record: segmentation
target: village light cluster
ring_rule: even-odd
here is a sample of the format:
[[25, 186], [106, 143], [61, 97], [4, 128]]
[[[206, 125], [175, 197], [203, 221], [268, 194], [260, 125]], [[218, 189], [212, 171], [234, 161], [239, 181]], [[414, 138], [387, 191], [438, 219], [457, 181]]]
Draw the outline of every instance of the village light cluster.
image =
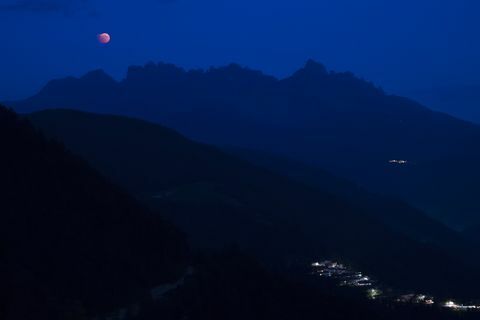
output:
[[455, 310], [480, 310], [480, 305], [466, 305], [458, 304], [451, 300], [446, 302], [443, 305], [443, 307], [448, 308]]
[[411, 303], [420, 304], [431, 305], [435, 304], [434, 298], [423, 294], [405, 294], [407, 295], [402, 295], [395, 300], [396, 302], [403, 303]]
[[367, 296], [372, 299], [375, 299], [381, 296], [382, 293], [380, 289], [373, 287], [375, 283], [370, 277], [365, 275], [350, 268], [349, 268], [343, 264], [333, 261], [326, 260], [328, 261], [316, 262], [312, 264], [316, 274], [322, 277], [326, 278], [330, 278], [338, 281], [341, 286], [356, 287], [364, 287], [368, 288], [367, 292]]
[[[341, 263], [335, 261], [328, 260], [321, 262], [315, 262], [311, 264], [315, 274], [323, 278], [327, 278], [332, 279], [338, 282], [338, 285], [343, 286], [366, 288], [366, 294], [368, 298], [373, 300], [382, 298], [383, 299], [389, 299], [397, 303], [408, 304], [419, 304], [427, 306], [431, 306], [436, 305], [434, 297], [422, 294], [385, 295], [374, 280], [367, 276]], [[442, 307], [457, 311], [480, 311], [480, 305], [467, 305], [459, 304], [451, 300], [437, 305]]]

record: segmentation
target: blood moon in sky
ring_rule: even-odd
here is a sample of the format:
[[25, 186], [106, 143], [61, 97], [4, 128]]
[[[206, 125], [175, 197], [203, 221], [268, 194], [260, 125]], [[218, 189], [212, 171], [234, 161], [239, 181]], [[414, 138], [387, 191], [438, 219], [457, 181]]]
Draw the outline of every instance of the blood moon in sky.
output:
[[98, 34], [97, 37], [98, 41], [102, 44], [108, 44], [111, 40], [111, 36], [107, 33], [100, 33], [102, 34]]

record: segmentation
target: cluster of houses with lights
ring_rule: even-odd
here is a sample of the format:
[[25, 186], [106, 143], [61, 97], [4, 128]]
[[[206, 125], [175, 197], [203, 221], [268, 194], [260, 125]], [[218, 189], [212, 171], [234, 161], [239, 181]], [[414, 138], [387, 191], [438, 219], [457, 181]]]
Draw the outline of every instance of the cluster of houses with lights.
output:
[[367, 297], [372, 300], [381, 299], [386, 299], [401, 304], [419, 304], [427, 306], [431, 306], [436, 305], [456, 311], [480, 311], [480, 305], [471, 304], [469, 305], [461, 304], [451, 300], [438, 304], [436, 304], [434, 297], [423, 294], [419, 294], [385, 295], [383, 290], [380, 289], [375, 280], [370, 277], [343, 264], [335, 261], [327, 260], [325, 261], [312, 263], [313, 273], [318, 276], [334, 280], [341, 286], [365, 288]]

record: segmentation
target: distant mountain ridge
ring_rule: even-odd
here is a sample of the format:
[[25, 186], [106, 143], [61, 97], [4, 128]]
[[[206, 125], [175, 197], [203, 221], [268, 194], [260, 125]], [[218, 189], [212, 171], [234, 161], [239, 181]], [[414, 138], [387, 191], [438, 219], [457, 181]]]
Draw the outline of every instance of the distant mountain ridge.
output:
[[413, 97], [425, 104], [443, 112], [449, 113], [464, 119], [472, 121], [476, 123], [480, 123], [480, 85], [458, 85], [444, 86], [418, 90], [408, 93]]
[[[52, 81], [34, 97], [13, 104], [17, 111], [26, 112], [48, 108], [72, 108], [92, 112], [117, 114], [138, 117], [163, 124], [180, 131], [195, 140], [221, 145], [229, 145], [272, 152], [289, 156], [301, 161], [318, 165], [338, 175], [354, 181], [372, 191], [395, 195], [420, 208], [432, 216], [459, 228], [480, 222], [477, 183], [480, 179], [480, 171], [476, 164], [480, 158], [480, 127], [428, 109], [409, 99], [385, 94], [382, 90], [350, 73], [330, 72], [322, 65], [310, 60], [304, 67], [289, 77], [280, 80], [234, 64], [220, 68], [186, 71], [173, 65], [150, 63], [143, 67], [130, 67], [124, 80], [117, 82], [101, 71], [96, 71], [78, 79], [71, 78]], [[394, 159], [406, 160], [405, 165], [398, 165], [388, 162]]]

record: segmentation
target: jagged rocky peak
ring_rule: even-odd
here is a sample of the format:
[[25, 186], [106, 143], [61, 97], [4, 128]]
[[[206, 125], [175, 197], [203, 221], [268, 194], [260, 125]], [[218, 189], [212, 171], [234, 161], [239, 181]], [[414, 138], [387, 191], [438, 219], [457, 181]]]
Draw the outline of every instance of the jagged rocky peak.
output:
[[304, 71], [308, 71], [309, 73], [313, 73], [321, 75], [325, 75], [328, 74], [328, 71], [324, 64], [319, 63], [312, 59], [309, 59], [306, 63], [303, 69]]
[[96, 70], [90, 71], [80, 78], [82, 81], [106, 83], [116, 83], [115, 79], [114, 79], [102, 69], [98, 69]]
[[181, 77], [186, 74], [185, 70], [172, 64], [169, 64], [161, 62], [159, 63], [150, 62], [143, 66], [131, 66], [128, 68], [127, 75], [125, 80], [126, 82], [142, 80], [152, 80], [153, 77], [156, 80], [164, 78], [165, 79], [172, 79]]

